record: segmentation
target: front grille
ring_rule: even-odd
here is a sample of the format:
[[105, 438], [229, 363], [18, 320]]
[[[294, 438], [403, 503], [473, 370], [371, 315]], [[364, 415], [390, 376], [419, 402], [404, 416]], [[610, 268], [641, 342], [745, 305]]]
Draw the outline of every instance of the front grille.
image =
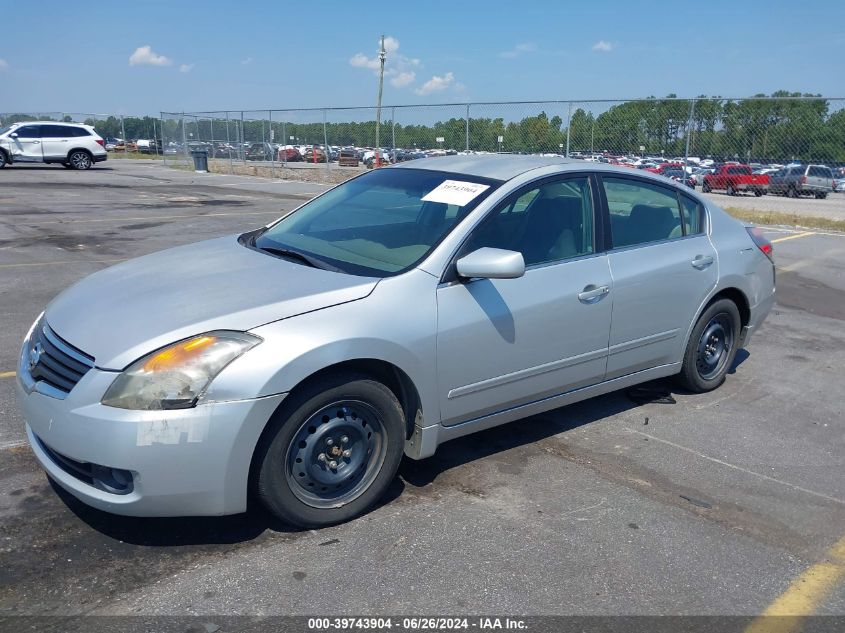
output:
[[42, 382], [65, 394], [69, 393], [79, 381], [94, 365], [94, 358], [75, 348], [55, 334], [46, 322], [42, 321], [33, 331], [29, 344], [29, 351], [26, 359], [28, 372], [35, 382]]

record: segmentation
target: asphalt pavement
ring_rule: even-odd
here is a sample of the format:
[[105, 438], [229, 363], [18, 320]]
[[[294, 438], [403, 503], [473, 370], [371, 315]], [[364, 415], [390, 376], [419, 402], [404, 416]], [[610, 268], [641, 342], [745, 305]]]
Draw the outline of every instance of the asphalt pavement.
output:
[[[293, 531], [254, 507], [247, 514], [218, 518], [130, 519], [93, 511], [51, 486], [23, 441], [23, 424], [14, 401], [14, 372], [21, 339], [44, 305], [65, 286], [111, 263], [179, 244], [249, 230], [283, 214], [323, 189], [320, 185], [170, 170], [146, 161], [111, 161], [86, 173], [55, 167], [18, 167], [0, 171], [0, 503], [0, 614], [433, 614], [466, 613], [653, 615], [658, 614], [757, 615], [772, 607], [805, 574], [830, 560], [845, 535], [845, 440], [840, 382], [845, 364], [845, 235], [772, 227], [778, 271], [778, 304], [719, 390], [692, 396], [661, 380], [659, 400], [643, 403], [636, 393], [618, 392], [450, 442], [425, 462], [405, 460], [387, 498], [376, 510], [351, 523], [316, 531]], [[818, 614], [845, 614], [845, 586], [835, 574], [801, 595], [802, 605]]]

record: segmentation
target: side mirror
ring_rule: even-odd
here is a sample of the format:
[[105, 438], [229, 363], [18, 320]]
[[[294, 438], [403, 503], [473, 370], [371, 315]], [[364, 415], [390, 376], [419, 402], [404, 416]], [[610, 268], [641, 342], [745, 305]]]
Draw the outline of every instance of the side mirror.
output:
[[12, 132], [9, 136], [12, 138], [18, 138], [18, 134], [16, 132]]
[[507, 279], [518, 278], [524, 275], [525, 269], [524, 259], [521, 253], [514, 251], [485, 247], [470, 253], [457, 261], [456, 266], [458, 275], [463, 278], [476, 278]]

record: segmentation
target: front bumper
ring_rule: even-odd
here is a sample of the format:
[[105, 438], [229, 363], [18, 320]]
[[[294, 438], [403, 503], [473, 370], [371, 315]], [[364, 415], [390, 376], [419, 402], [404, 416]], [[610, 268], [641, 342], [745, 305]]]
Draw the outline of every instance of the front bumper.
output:
[[[284, 394], [255, 399], [202, 404], [190, 409], [167, 411], [133, 411], [104, 406], [92, 394], [102, 395], [115, 374], [94, 369], [89, 371], [63, 401], [34, 391], [28, 393], [19, 379], [17, 383], [18, 397], [26, 424], [26, 431], [32, 449], [42, 466], [60, 486], [88, 505], [111, 513], [133, 516], [175, 516], [231, 514], [246, 511], [250, 462], [257, 442], [267, 422], [283, 399]], [[132, 481], [128, 492], [116, 495], [98, 482], [73, 474], [56, 459], [56, 454], [73, 462], [129, 471]]]

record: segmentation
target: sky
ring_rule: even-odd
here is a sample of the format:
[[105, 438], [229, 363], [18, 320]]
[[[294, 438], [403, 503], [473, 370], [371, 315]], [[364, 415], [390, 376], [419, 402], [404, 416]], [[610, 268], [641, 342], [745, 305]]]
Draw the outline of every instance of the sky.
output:
[[667, 95], [740, 97], [783, 89], [845, 97], [845, 2], [835, 0], [660, 2], [628, 0], [486, 2], [425, 0], [418, 2], [252, 1], [230, 2], [183, 0], [59, 2], [0, 0], [4, 28], [0, 44], [0, 111], [156, 114], [160, 112], [302, 108], [374, 105], [378, 94], [377, 55], [379, 36], [386, 35], [387, 59], [383, 103], [388, 105], [499, 101], [619, 99]]

